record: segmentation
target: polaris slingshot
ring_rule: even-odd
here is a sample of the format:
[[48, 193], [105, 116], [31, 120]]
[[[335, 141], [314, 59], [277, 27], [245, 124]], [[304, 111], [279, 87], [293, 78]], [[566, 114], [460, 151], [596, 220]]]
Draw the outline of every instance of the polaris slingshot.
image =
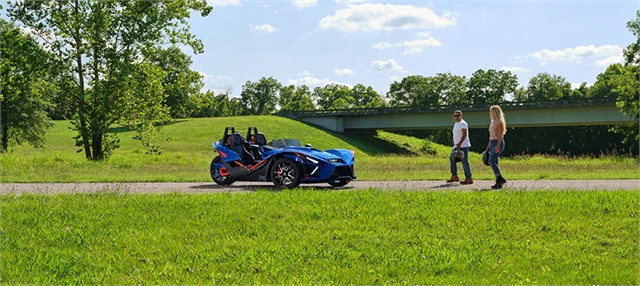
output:
[[212, 144], [219, 155], [214, 158], [210, 166], [210, 173], [214, 182], [220, 185], [230, 185], [237, 181], [271, 181], [275, 186], [283, 188], [293, 188], [302, 183], [327, 183], [332, 186], [337, 187], [345, 186], [350, 182], [357, 179], [354, 173], [355, 151], [343, 149], [329, 149], [324, 151], [314, 148], [309, 144], [303, 146], [298, 139], [289, 138], [275, 139], [268, 143], [263, 133], [258, 131], [256, 127], [249, 127], [245, 138], [232, 127], [226, 127], [222, 139]]

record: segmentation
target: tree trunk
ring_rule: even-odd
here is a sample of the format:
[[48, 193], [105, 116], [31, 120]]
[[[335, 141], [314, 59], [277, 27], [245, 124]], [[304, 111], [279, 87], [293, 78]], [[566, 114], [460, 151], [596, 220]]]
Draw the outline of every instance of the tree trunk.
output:
[[[91, 149], [89, 142], [89, 139], [85, 115], [85, 111], [84, 107], [85, 101], [85, 91], [84, 74], [82, 61], [81, 54], [82, 49], [81, 45], [80, 30], [79, 25], [77, 25], [74, 37], [75, 38], [76, 52], [76, 59], [79, 82], [79, 88], [80, 96], [78, 106], [78, 111], [80, 126], [80, 131], [83, 143], [86, 159], [92, 160]], [[83, 17], [79, 13], [79, 4], [77, 0], [76, 0], [74, 10], [76, 19], [80, 19]]]
[[103, 138], [102, 134], [93, 133], [92, 137], [93, 153], [93, 159], [96, 160], [102, 160], [103, 158], [102, 145], [102, 138]]

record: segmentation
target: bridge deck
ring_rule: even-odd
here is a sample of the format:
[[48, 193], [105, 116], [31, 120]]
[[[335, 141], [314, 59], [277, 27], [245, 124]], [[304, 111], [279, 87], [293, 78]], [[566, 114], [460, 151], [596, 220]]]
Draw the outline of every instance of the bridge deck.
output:
[[[475, 104], [471, 105], [454, 105], [410, 107], [347, 109], [333, 110], [315, 110], [292, 112], [281, 115], [343, 133], [344, 129], [424, 129], [449, 128], [453, 125], [454, 121], [451, 115], [454, 110], [462, 110], [465, 119], [471, 128], [487, 128], [490, 121], [488, 111], [491, 104]], [[634, 118], [622, 114], [616, 106], [616, 100], [612, 98], [595, 99], [563, 100], [543, 102], [507, 102], [499, 104], [505, 113], [508, 127], [560, 126], [583, 125], [608, 125], [634, 122]]]

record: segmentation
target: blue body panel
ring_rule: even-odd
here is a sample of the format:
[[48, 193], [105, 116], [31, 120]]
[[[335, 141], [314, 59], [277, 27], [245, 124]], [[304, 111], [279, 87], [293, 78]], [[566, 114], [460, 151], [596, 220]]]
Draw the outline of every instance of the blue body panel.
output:
[[[357, 179], [353, 171], [353, 167], [355, 159], [355, 154], [353, 151], [344, 149], [330, 149], [323, 151], [312, 147], [292, 146], [287, 146], [276, 148], [267, 145], [258, 147], [261, 158], [256, 158], [259, 162], [254, 165], [265, 164], [268, 168], [263, 168], [259, 171], [267, 174], [270, 164], [282, 158], [287, 158], [298, 162], [302, 167], [305, 175], [302, 179], [301, 183], [318, 183], [333, 182], [343, 180], [349, 181]], [[233, 150], [224, 146], [220, 140], [212, 144], [214, 148], [220, 155], [223, 162], [228, 170], [232, 164], [242, 161], [241, 157]], [[244, 181], [240, 177], [237, 181]], [[266, 175], [261, 177], [267, 180]], [[223, 166], [215, 166], [217, 168]]]

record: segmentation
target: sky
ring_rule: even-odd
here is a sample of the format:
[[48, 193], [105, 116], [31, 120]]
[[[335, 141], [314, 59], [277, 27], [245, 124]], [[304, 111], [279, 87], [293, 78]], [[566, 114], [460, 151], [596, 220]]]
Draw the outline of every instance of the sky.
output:
[[[479, 69], [509, 70], [517, 75], [521, 85], [526, 86], [530, 78], [541, 71], [562, 76], [575, 86], [583, 82], [593, 84], [598, 74], [604, 71], [609, 64], [623, 61], [621, 50], [636, 40], [626, 26], [640, 8], [640, 1], [400, 1], [342, 0], [207, 0], [215, 8], [210, 15], [204, 18], [199, 15], [191, 16], [191, 30], [204, 42], [205, 50], [203, 54], [193, 55], [193, 69], [204, 75], [205, 89], [219, 90], [230, 87], [234, 95], [240, 94], [244, 83], [271, 76], [284, 84], [320, 86], [333, 82], [352, 86], [361, 83], [385, 94], [392, 82], [409, 75], [433, 76], [437, 73], [450, 73], [470, 77], [473, 72]], [[191, 49], [184, 50], [192, 55]]]
[[604, 71], [610, 63], [623, 62], [622, 49], [636, 40], [626, 26], [640, 8], [640, 0], [628, 1], [522, 1], [443, 1], [309, 0], [206, 0], [215, 9], [205, 18], [198, 13], [193, 13], [190, 20], [191, 32], [203, 41], [205, 52], [196, 56], [189, 47], [181, 47], [193, 60], [192, 68], [203, 75], [205, 85], [203, 90], [221, 91], [230, 88], [233, 95], [238, 96], [247, 81], [257, 81], [262, 77], [273, 77], [283, 84], [307, 85], [312, 88], [334, 82], [351, 86], [359, 83], [370, 86], [383, 95], [388, 91], [391, 83], [410, 75], [433, 76], [438, 73], [450, 73], [469, 77], [478, 69], [508, 70], [517, 75], [521, 85], [526, 87], [530, 78], [541, 71], [562, 76], [576, 87], [581, 83], [593, 84], [598, 74]]

